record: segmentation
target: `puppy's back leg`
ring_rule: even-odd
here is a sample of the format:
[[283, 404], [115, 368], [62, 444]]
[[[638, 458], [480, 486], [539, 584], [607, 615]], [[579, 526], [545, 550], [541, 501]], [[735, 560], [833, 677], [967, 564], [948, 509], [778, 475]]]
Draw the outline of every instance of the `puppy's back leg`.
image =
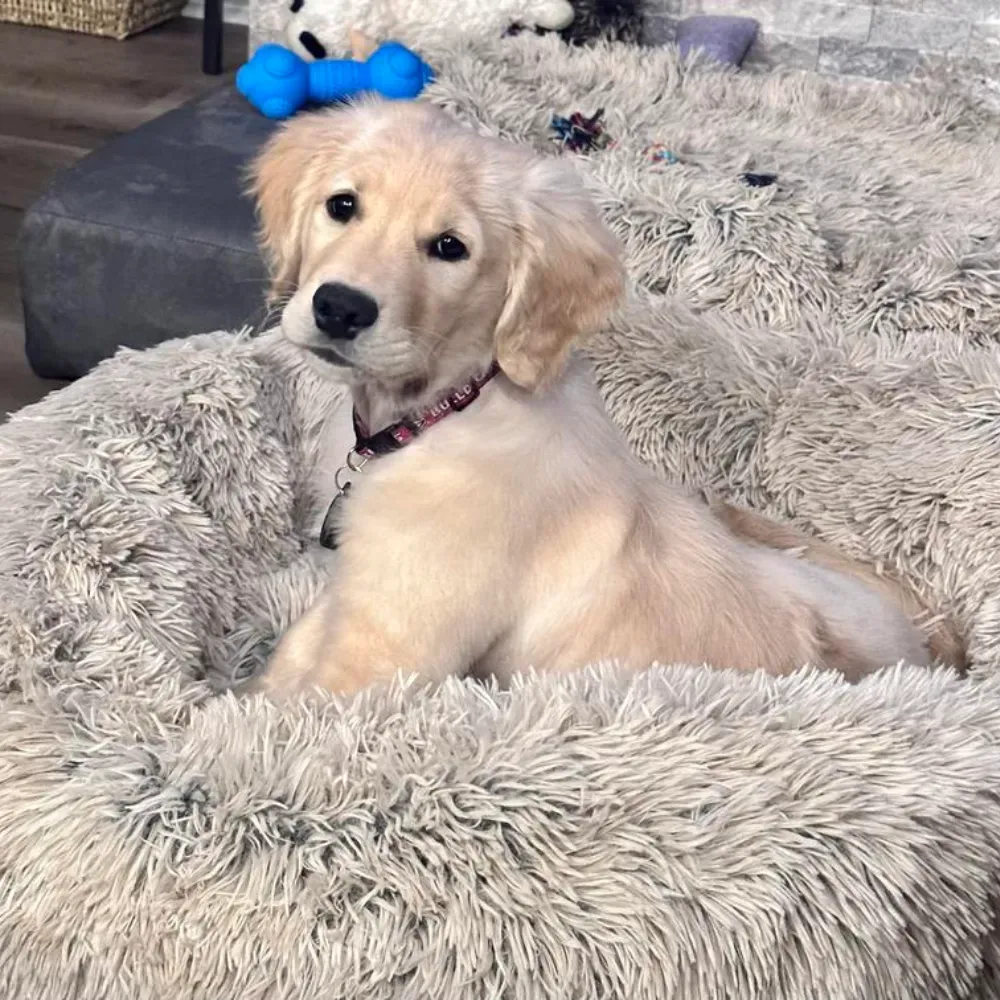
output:
[[941, 663], [964, 673], [967, 663], [964, 644], [955, 623], [946, 616], [935, 613], [916, 591], [904, 583], [848, 557], [833, 546], [792, 527], [745, 508], [712, 498], [709, 502], [710, 510], [733, 534], [744, 541], [784, 551], [794, 550], [804, 559], [818, 566], [853, 578], [864, 584], [904, 614], [924, 635], [932, 657]]

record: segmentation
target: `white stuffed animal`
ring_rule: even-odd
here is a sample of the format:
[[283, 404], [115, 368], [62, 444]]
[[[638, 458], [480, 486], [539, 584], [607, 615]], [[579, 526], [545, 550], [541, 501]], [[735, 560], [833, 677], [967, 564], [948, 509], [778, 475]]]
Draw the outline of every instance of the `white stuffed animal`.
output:
[[574, 9], [569, 0], [290, 0], [289, 9], [291, 15], [286, 27], [286, 44], [306, 60], [343, 56], [351, 51], [350, 32], [360, 32], [377, 42], [398, 40], [418, 52], [437, 49], [453, 40], [496, 38], [512, 26], [558, 30], [568, 27], [574, 19]]

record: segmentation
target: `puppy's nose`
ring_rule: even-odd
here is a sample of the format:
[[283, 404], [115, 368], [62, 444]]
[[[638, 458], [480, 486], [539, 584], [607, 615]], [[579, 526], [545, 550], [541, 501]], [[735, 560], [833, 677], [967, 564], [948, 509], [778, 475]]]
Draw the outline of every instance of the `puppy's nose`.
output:
[[378, 317], [378, 305], [369, 295], [340, 283], [326, 283], [319, 286], [313, 296], [312, 307], [316, 326], [330, 338], [339, 340], [352, 339], [361, 331], [373, 325]]

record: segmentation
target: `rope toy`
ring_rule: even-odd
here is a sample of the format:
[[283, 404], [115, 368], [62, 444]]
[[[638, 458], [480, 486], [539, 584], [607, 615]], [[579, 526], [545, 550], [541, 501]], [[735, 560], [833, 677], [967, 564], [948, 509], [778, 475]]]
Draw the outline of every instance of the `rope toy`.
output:
[[653, 163], [663, 163], [669, 165], [673, 165], [680, 162], [677, 156], [662, 143], [654, 143], [647, 147], [644, 152]]
[[605, 148], [613, 144], [611, 138], [604, 130], [601, 120], [605, 109], [600, 108], [589, 118], [580, 112], [575, 112], [568, 117], [554, 115], [550, 127], [556, 133], [554, 137], [564, 148], [574, 152], [589, 152]]

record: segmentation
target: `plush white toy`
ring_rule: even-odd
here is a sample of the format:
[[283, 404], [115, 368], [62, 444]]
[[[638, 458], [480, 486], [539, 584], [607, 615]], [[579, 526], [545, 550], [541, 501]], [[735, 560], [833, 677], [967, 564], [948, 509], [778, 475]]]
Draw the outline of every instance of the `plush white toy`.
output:
[[496, 38], [512, 26], [561, 30], [569, 26], [574, 18], [574, 9], [569, 0], [289, 0], [290, 18], [286, 27], [286, 44], [306, 60], [341, 56], [351, 51], [350, 31], [360, 32], [377, 42], [393, 39], [418, 51], [439, 48], [453, 38]]

